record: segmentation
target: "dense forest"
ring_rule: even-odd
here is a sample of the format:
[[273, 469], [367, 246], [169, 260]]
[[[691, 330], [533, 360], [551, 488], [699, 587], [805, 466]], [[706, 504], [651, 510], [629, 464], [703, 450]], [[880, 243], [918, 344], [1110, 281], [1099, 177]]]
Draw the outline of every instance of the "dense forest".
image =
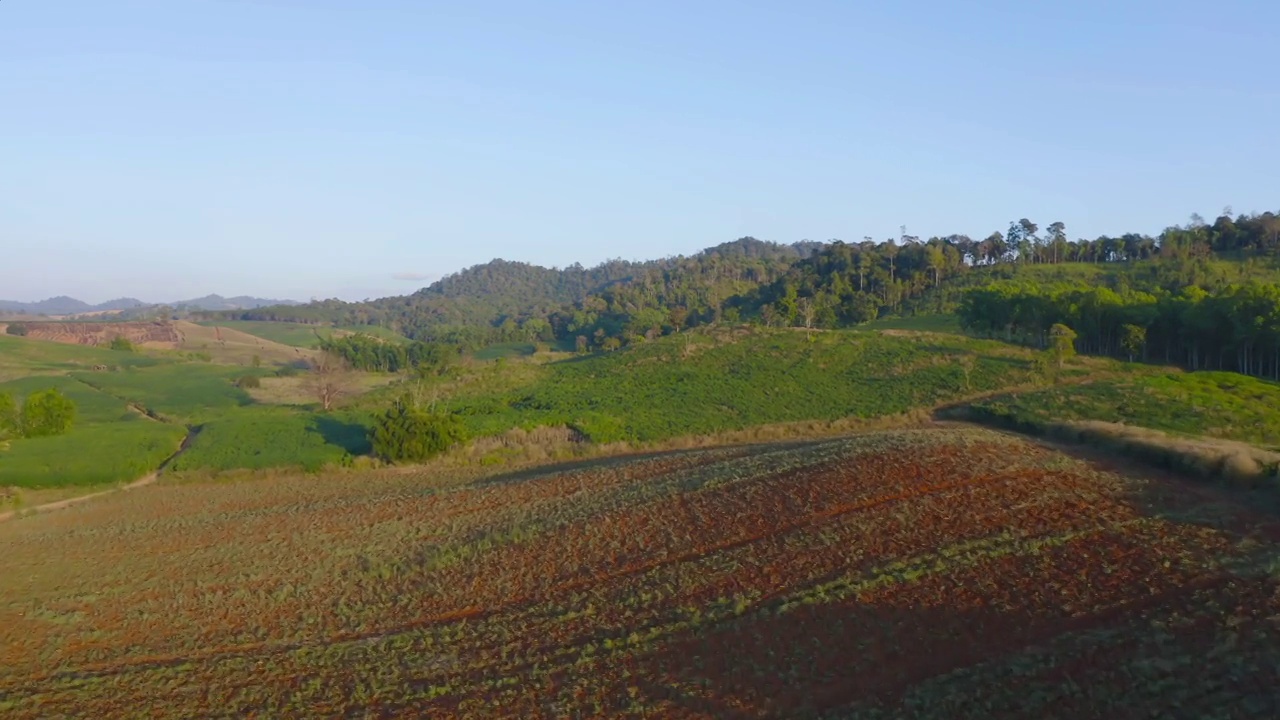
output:
[[[1071, 298], [1075, 290], [1109, 290], [1127, 305], [1169, 306], [1201, 292], [1220, 317], [1217, 333], [1252, 323], [1216, 300], [1246, 292], [1231, 285], [1244, 279], [1222, 270], [1216, 258], [1258, 263], [1280, 258], [1280, 216], [1272, 212], [1236, 215], [1227, 209], [1211, 224], [1194, 215], [1188, 223], [1169, 227], [1156, 237], [1134, 233], [1071, 240], [1062, 221], [1042, 227], [1024, 217], [978, 241], [963, 234], [921, 239], [902, 231], [898, 237], [879, 241], [778, 244], [747, 237], [688, 256], [641, 262], [614, 260], [592, 268], [549, 269], [500, 259], [453, 274], [412, 295], [354, 304], [332, 300], [294, 307], [274, 307], [213, 315], [223, 319], [283, 320], [390, 327], [416, 340], [474, 348], [497, 342], [563, 341], [582, 349], [609, 349], [700, 324], [739, 320], [818, 328], [854, 325], [886, 315], [962, 310], [974, 329], [1034, 340], [1044, 334], [1043, 317], [1053, 316], [1079, 329], [1081, 350], [1125, 355], [1114, 335], [1096, 336], [1069, 305], [1057, 313], [1043, 310], [1049, 298]], [[1227, 359], [1216, 336], [1187, 334], [1188, 325], [1166, 313], [1150, 311], [1120, 322], [1147, 330], [1143, 353], [1158, 352], [1193, 366], [1256, 368], [1266, 361], [1265, 339], [1232, 341], [1240, 351], [1238, 360]], [[1003, 302], [990, 296], [1006, 292], [1016, 322], [998, 327], [976, 316]], [[1081, 266], [1104, 267], [1082, 287]]]
[[1173, 292], [1167, 289], [1117, 291], [1086, 285], [1044, 285], [1004, 282], [968, 291], [959, 310], [962, 325], [971, 331], [1044, 345], [1051, 327], [1060, 322], [1077, 332], [1076, 346], [1082, 352], [1182, 364], [1192, 369], [1216, 369], [1280, 379], [1280, 288], [1276, 284], [1253, 282], [1228, 285], [1211, 293], [1194, 284]]

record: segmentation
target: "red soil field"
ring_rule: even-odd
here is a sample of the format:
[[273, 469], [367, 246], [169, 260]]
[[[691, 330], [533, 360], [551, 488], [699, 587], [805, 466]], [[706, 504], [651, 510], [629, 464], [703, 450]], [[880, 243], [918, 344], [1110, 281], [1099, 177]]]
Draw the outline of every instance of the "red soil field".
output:
[[392, 472], [247, 482], [165, 484], [0, 527], [0, 709], [6, 717], [330, 716], [751, 718], [1275, 716], [1280, 652], [1280, 537], [1274, 516], [1231, 497], [1162, 478], [1125, 477], [1026, 441], [983, 430], [951, 428], [873, 433], [840, 440], [680, 453], [463, 483]]

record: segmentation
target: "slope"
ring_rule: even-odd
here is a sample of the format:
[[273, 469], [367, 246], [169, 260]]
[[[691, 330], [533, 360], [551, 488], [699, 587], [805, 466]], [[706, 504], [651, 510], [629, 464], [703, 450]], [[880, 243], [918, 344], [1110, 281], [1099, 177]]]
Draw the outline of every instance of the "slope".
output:
[[271, 482], [162, 484], [0, 527], [0, 576], [26, 578], [0, 596], [0, 711], [16, 719], [64, 715], [188, 717], [216, 708], [241, 716], [889, 718], [1274, 717], [1280, 627], [1275, 622], [1280, 529], [1275, 518], [1168, 479], [1127, 477], [1010, 436], [979, 430], [925, 430], [873, 434], [833, 441], [674, 454], [463, 482], [432, 471], [283, 479]]

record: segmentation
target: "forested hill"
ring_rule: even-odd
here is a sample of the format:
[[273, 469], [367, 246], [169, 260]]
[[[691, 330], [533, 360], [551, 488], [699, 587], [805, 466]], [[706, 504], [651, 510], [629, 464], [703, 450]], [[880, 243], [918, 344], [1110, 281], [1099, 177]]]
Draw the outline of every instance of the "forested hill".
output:
[[777, 244], [746, 237], [693, 255], [642, 262], [615, 260], [588, 269], [577, 265], [561, 269], [497, 260], [453, 274], [410, 296], [360, 303], [329, 301], [291, 308], [267, 308], [219, 315], [226, 318], [385, 325], [414, 338], [477, 346], [495, 342], [570, 341], [582, 348], [608, 349], [682, 328], [721, 320], [754, 319], [768, 324], [836, 327], [857, 324], [883, 315], [955, 311], [969, 290], [1016, 277], [1033, 284], [1072, 283], [1119, 292], [1176, 293], [1194, 286], [1212, 295], [1251, 278], [1276, 278], [1272, 269], [1280, 252], [1280, 216], [1272, 212], [1237, 216], [1227, 210], [1211, 224], [1193, 215], [1190, 222], [1171, 226], [1155, 237], [1136, 233], [1072, 240], [1061, 221], [1042, 227], [1025, 217], [980, 240], [960, 234], [923, 240], [906, 234], [883, 241]]
[[550, 268], [498, 259], [454, 273], [411, 295], [353, 304], [331, 299], [293, 307], [268, 307], [236, 312], [209, 314], [210, 318], [388, 326], [416, 339], [452, 340], [468, 344], [518, 339], [554, 339], [551, 323], [557, 320], [559, 332], [568, 332], [575, 305], [592, 318], [621, 315], [647, 304], [679, 301], [692, 303], [694, 312], [718, 312], [723, 301], [744, 289], [774, 279], [783, 268], [824, 248], [824, 243], [802, 242], [786, 245], [746, 237], [712, 247], [693, 255], [638, 262], [614, 259], [588, 269], [577, 263], [565, 268]]

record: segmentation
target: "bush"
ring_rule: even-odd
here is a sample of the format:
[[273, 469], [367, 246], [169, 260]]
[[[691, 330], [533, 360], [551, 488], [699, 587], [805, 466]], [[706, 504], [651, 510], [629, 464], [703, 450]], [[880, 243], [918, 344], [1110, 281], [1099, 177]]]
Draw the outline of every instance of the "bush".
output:
[[261, 381], [259, 377], [255, 375], [246, 375], [241, 377], [235, 382], [236, 386], [242, 389], [255, 389], [261, 387]]
[[16, 403], [12, 395], [5, 392], [0, 392], [0, 440], [17, 435], [20, 429], [20, 419]]
[[6, 325], [6, 334], [16, 336], [26, 336], [28, 333], [28, 329], [25, 324], [17, 323]]
[[122, 336], [115, 336], [112, 340], [108, 348], [115, 351], [129, 352], [133, 352], [136, 350], [136, 346], [126, 337]]
[[377, 419], [371, 434], [372, 448], [375, 455], [388, 462], [399, 463], [422, 462], [445, 451], [465, 438], [462, 423], [455, 415], [429, 412], [415, 406], [407, 400], [402, 400]]
[[73, 402], [56, 389], [50, 389], [29, 395], [23, 405], [21, 419], [23, 435], [29, 438], [68, 434], [74, 423], [77, 408]]

